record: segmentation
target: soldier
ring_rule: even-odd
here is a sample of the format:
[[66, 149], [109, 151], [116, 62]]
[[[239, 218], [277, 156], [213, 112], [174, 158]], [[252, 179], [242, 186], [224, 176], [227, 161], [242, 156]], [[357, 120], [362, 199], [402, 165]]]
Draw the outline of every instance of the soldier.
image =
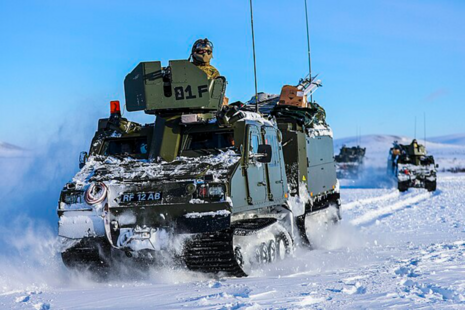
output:
[[206, 38], [204, 39], [200, 39], [195, 42], [192, 47], [191, 54], [189, 59], [192, 59], [193, 64], [198, 67], [207, 74], [208, 79], [215, 79], [220, 75], [218, 70], [209, 63], [213, 57], [212, 53], [213, 51], [213, 43]]

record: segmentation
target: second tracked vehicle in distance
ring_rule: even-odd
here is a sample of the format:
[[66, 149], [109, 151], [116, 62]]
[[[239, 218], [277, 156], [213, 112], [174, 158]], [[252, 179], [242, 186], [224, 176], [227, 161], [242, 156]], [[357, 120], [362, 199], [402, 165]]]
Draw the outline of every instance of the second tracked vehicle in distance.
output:
[[359, 146], [348, 147], [344, 145], [341, 148], [339, 154], [335, 156], [337, 175], [338, 178], [343, 179], [357, 179], [362, 172], [366, 149]]
[[88, 153], [81, 156], [81, 169], [62, 190], [58, 208], [59, 230], [64, 246], [61, 256], [68, 267], [108, 270], [117, 262], [138, 261], [154, 265], [166, 254], [184, 263], [190, 270], [215, 273], [222, 272], [235, 276], [245, 276], [256, 266], [285, 258], [300, 243], [312, 243], [313, 238], [308, 226], [316, 222], [330, 223], [339, 220], [340, 194], [333, 155], [333, 142], [331, 129], [319, 116], [318, 109], [288, 105], [289, 100], [276, 101], [265, 110], [265, 104], [258, 104], [263, 113], [256, 113], [256, 105], [239, 103], [223, 106], [226, 83], [224, 76], [209, 80], [204, 72], [186, 60], [174, 60], [164, 67], [158, 62], [142, 62], [125, 79], [126, 106], [128, 111], [144, 111], [155, 116], [154, 123], [142, 125], [131, 122], [121, 116], [117, 102], [112, 103], [112, 115], [107, 119], [101, 119]]
[[420, 144], [414, 139], [410, 144], [406, 145], [395, 142], [389, 152], [387, 167], [388, 174], [392, 175], [397, 182], [398, 190], [401, 192], [407, 191], [410, 187], [420, 188], [424, 188], [431, 192], [436, 190], [437, 184], [437, 165], [435, 164], [434, 157], [427, 154], [425, 146]]

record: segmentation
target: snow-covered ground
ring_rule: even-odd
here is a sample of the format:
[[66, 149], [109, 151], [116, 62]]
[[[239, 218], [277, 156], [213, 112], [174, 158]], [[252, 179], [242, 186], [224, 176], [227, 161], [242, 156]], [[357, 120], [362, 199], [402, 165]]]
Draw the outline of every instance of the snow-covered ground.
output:
[[343, 188], [343, 220], [317, 249], [312, 251], [299, 249], [294, 257], [256, 272], [248, 278], [217, 278], [167, 267], [128, 277], [117, 278], [102, 282], [92, 281], [88, 275], [79, 275], [67, 272], [53, 253], [51, 239], [25, 234], [23, 247], [27, 248], [34, 241], [40, 242], [33, 251], [26, 251], [26, 256], [7, 261], [3, 258], [0, 273], [0, 309], [232, 309], [373, 308], [394, 306], [407, 309], [418, 307], [435, 308], [465, 308], [465, 175], [440, 174], [437, 193], [431, 194], [423, 190], [411, 190], [402, 194], [391, 188]]
[[[104, 281], [97, 281], [87, 274], [76, 274], [65, 269], [56, 254], [55, 232], [46, 225], [41, 225], [29, 220], [25, 228], [7, 231], [0, 229], [1, 238], [10, 240], [14, 250], [6, 254], [0, 252], [0, 309], [314, 309], [370, 309], [388, 307], [399, 309], [423, 308], [428, 309], [446, 308], [455, 309], [465, 308], [465, 174], [440, 173], [438, 177], [438, 190], [432, 194], [420, 189], [413, 189], [400, 194], [384, 176], [366, 173], [367, 180], [342, 182], [342, 220], [326, 237], [316, 250], [298, 249], [293, 257], [255, 272], [248, 278], [215, 277], [170, 267], [154, 268], [148, 271], [116, 276]], [[456, 148], [444, 148], [444, 153], [455, 152]], [[377, 160], [385, 160], [385, 148]]]

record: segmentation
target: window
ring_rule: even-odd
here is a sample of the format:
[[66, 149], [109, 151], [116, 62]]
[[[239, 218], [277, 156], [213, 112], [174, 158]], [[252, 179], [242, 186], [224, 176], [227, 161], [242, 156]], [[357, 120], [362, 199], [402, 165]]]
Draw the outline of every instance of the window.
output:
[[208, 132], [190, 133], [184, 151], [193, 150], [191, 151], [206, 149], [226, 149], [234, 146], [234, 137], [233, 132], [226, 132]]
[[103, 151], [103, 155], [108, 156], [120, 155], [121, 156], [130, 156], [138, 158], [147, 158], [148, 152], [147, 137], [137, 137], [139, 138], [125, 139], [121, 139], [107, 140], [104, 145]]
[[259, 139], [258, 135], [256, 133], [252, 133], [251, 135], [250, 146], [250, 152], [254, 153], [254, 154], [258, 153]]
[[272, 162], [270, 163], [274, 164], [277, 163], [277, 162], [279, 158], [278, 153], [277, 138], [275, 134], [274, 136], [274, 132], [269, 132], [269, 130], [265, 136], [265, 144], [270, 145], [272, 149]]

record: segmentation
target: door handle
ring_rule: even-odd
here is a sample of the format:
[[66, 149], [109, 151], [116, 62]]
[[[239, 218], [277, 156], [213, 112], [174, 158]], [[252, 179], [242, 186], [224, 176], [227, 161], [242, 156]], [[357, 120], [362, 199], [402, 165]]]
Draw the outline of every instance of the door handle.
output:
[[266, 186], [266, 182], [259, 182], [258, 181], [257, 186]]

